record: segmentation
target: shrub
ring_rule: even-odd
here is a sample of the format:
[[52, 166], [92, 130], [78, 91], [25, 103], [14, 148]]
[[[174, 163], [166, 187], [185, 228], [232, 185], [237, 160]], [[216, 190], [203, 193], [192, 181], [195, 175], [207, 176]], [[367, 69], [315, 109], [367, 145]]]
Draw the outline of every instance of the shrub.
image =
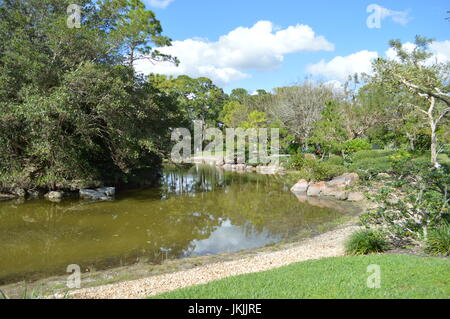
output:
[[342, 149], [345, 153], [349, 154], [354, 153], [361, 150], [370, 150], [372, 147], [370, 143], [367, 140], [363, 139], [352, 139], [354, 140], [349, 140], [343, 143], [342, 145]]
[[313, 167], [311, 179], [316, 180], [327, 180], [331, 179], [336, 176], [343, 174], [346, 170], [343, 166], [329, 164], [324, 162], [316, 162], [316, 165]]
[[299, 171], [299, 175], [303, 178], [307, 180], [327, 180], [339, 175], [345, 172], [346, 170], [344, 166], [338, 165], [333, 164], [328, 161], [322, 161], [316, 160], [313, 154], [298, 153], [292, 156], [291, 155], [288, 165], [289, 168], [295, 169]]
[[389, 150], [360, 150], [362, 151], [358, 151], [353, 154], [352, 153], [351, 159], [353, 163], [358, 162], [365, 159], [369, 159], [387, 157], [392, 155], [395, 154], [395, 151]]
[[388, 172], [392, 171], [392, 163], [386, 158], [381, 157], [379, 158], [365, 158], [353, 163], [349, 166], [349, 170], [356, 172], [360, 175], [361, 178], [365, 179], [369, 179], [369, 178], [382, 172]]
[[448, 224], [435, 228], [430, 231], [425, 242], [425, 252], [432, 255], [439, 255], [450, 256], [450, 226]]
[[[408, 176], [403, 174], [399, 175], [404, 182], [400, 185], [403, 196], [392, 202], [390, 194], [399, 190], [388, 186], [381, 189], [376, 197], [378, 202], [380, 203], [379, 207], [363, 215], [361, 221], [366, 227], [370, 227], [374, 225], [381, 226], [385, 229], [392, 241], [397, 241], [401, 242], [409, 239], [420, 240], [427, 237], [430, 232], [443, 224], [448, 223], [450, 216], [448, 208], [448, 185], [450, 185], [450, 167], [444, 165], [439, 169], [435, 169], [431, 170], [426, 167], [422, 169], [409, 162], [404, 164], [412, 175]], [[400, 171], [395, 171], [396, 174], [400, 174]]]
[[293, 169], [300, 170], [304, 168], [312, 167], [316, 165], [316, 159], [312, 157], [299, 151], [295, 154], [291, 156], [289, 160], [288, 167]]
[[344, 163], [344, 159], [340, 156], [335, 155], [331, 155], [329, 158], [324, 161], [325, 163], [333, 165], [343, 165]]
[[388, 249], [388, 244], [384, 236], [381, 232], [373, 230], [366, 229], [358, 231], [352, 234], [348, 241], [345, 244], [346, 254], [351, 255], [365, 255], [371, 253], [377, 253], [382, 252]]

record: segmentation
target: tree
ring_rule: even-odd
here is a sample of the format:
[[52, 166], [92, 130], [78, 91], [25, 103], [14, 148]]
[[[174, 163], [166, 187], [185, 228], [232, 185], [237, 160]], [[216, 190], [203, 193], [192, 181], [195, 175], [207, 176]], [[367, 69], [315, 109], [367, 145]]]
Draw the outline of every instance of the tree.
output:
[[410, 52], [407, 52], [399, 40], [390, 40], [390, 46], [397, 52], [398, 60], [387, 60], [380, 57], [374, 64], [375, 75], [374, 79], [379, 83], [383, 83], [391, 91], [401, 94], [411, 94], [413, 97], [406, 97], [404, 104], [424, 115], [428, 122], [431, 133], [431, 163], [436, 167], [440, 166], [437, 161], [438, 145], [437, 131], [440, 123], [447, 116], [450, 111], [450, 97], [448, 93], [450, 89], [449, 83], [450, 63], [444, 63], [430, 62], [431, 53], [427, 49], [432, 40], [420, 36], [416, 36], [414, 49]]
[[141, 0], [108, 0], [100, 2], [100, 12], [103, 12], [102, 16], [106, 15], [115, 18], [111, 21], [109, 38], [126, 59], [126, 63], [133, 66], [136, 61], [142, 59], [148, 59], [152, 61], [171, 61], [178, 64], [178, 60], [174, 57], [163, 54], [159, 51], [152, 48], [152, 44], [161, 47], [171, 45], [171, 39], [162, 35], [162, 28], [159, 20], [156, 19], [154, 12], [145, 9], [145, 6]]
[[226, 96], [222, 89], [218, 87], [207, 77], [194, 78], [184, 75], [173, 78], [169, 78], [165, 76], [151, 74], [148, 79], [154, 86], [160, 89], [167, 94], [170, 94], [176, 97], [179, 108], [183, 112], [185, 117], [190, 121], [201, 120], [206, 123], [215, 124], [218, 118], [220, 112], [226, 100]]
[[232, 90], [229, 96], [230, 99], [234, 101], [236, 101], [240, 103], [245, 103], [245, 98], [249, 96], [249, 94], [247, 90], [242, 88], [236, 88]]
[[[122, 44], [130, 42], [130, 33], [119, 31], [130, 12], [128, 5], [133, 4], [145, 16], [151, 16], [139, 1], [103, 0], [95, 3], [88, 0], [79, 0], [83, 13], [81, 28], [67, 28], [67, 8], [71, 1], [61, 0], [7, 0], [0, 3], [0, 188], [31, 188], [38, 187], [48, 189], [83, 187], [107, 183], [116, 184], [132, 182], [139, 178], [153, 180], [161, 164], [161, 151], [177, 112], [172, 105], [176, 106], [163, 93], [136, 74], [126, 59]], [[144, 23], [133, 25], [133, 32], [139, 34], [149, 31]], [[150, 38], [140, 38], [143, 47]]]
[[[392, 108], [394, 101], [391, 95], [386, 94], [381, 86], [371, 83], [363, 84], [356, 74], [345, 84], [344, 96], [341, 102], [339, 111], [348, 139], [355, 139], [364, 136], [368, 130], [390, 119], [389, 112]], [[350, 89], [351, 85], [354, 88]]]
[[222, 122], [229, 128], [235, 128], [242, 127], [242, 123], [246, 121], [248, 118], [250, 111], [249, 107], [241, 104], [236, 101], [231, 101], [224, 105], [221, 117]]
[[326, 104], [326, 107], [322, 110], [321, 115], [321, 119], [316, 124], [309, 142], [320, 146], [324, 151], [323, 156], [326, 152], [335, 151], [339, 151], [339, 145], [345, 141], [348, 137], [344, 126], [344, 122], [342, 118], [342, 112], [340, 112], [341, 104], [337, 101], [331, 101]]
[[306, 145], [307, 139], [311, 136], [315, 123], [320, 120], [321, 112], [327, 103], [334, 98], [333, 91], [328, 87], [322, 84], [317, 85], [305, 80], [303, 84], [290, 87], [284, 87], [275, 89], [275, 96], [273, 100], [273, 104], [266, 112], [276, 120], [279, 120], [295, 137], [299, 141]]

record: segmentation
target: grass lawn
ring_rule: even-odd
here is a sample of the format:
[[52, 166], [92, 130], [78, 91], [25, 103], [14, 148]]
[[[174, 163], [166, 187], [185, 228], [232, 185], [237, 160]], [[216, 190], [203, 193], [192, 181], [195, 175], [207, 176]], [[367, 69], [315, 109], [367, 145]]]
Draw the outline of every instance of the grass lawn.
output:
[[[193, 298], [288, 298], [450, 298], [450, 259], [401, 255], [383, 254], [385, 255], [354, 256], [328, 258], [297, 263], [268, 271], [231, 277], [215, 281], [207, 284], [189, 287], [156, 296], [152, 298], [172, 298], [176, 299]], [[367, 279], [372, 273], [367, 272], [367, 265], [378, 264], [381, 270], [381, 288], [367, 288]]]

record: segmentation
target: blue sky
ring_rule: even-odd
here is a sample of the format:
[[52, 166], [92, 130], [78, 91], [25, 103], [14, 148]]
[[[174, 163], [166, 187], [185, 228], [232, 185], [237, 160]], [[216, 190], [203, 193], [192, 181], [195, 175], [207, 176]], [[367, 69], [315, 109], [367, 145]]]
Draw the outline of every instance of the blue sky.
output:
[[[450, 21], [445, 21], [450, 4], [443, 0], [415, 1], [332, 1], [318, 0], [314, 1], [286, 0], [143, 0], [149, 9], [153, 10], [162, 24], [165, 34], [174, 40], [174, 46], [164, 51], [178, 56], [182, 63], [177, 69], [168, 65], [141, 65], [137, 68], [144, 72], [156, 72], [176, 75], [185, 73], [191, 76], [208, 76], [228, 92], [233, 88], [242, 87], [250, 91], [262, 88], [268, 90], [300, 81], [309, 74], [322, 81], [344, 81], [346, 73], [367, 71], [371, 60], [378, 55], [385, 57], [389, 39], [398, 38], [405, 42], [413, 41], [416, 34], [434, 38], [437, 42], [433, 49], [441, 61], [450, 60]], [[369, 28], [366, 22], [369, 16], [376, 12], [380, 12], [380, 28]], [[378, 4], [377, 11], [365, 11], [370, 4]]]

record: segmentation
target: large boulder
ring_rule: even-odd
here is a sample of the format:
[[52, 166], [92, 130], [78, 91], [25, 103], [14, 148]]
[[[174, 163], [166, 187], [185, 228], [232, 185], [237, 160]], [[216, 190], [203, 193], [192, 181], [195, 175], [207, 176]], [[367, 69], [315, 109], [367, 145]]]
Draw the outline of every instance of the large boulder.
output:
[[307, 192], [307, 191], [309, 184], [305, 179], [300, 179], [293, 187], [292, 185], [291, 191], [295, 193], [303, 193]]
[[7, 200], [16, 198], [16, 196], [11, 194], [1, 193], [0, 194], [0, 200]]
[[352, 191], [348, 193], [348, 197], [347, 200], [350, 201], [361, 201], [365, 199], [365, 197], [362, 193], [354, 191]]
[[53, 201], [60, 201], [63, 197], [63, 192], [59, 191], [50, 191], [49, 193], [45, 194], [45, 196], [48, 200]]
[[262, 174], [272, 175], [273, 174], [278, 174], [281, 170], [282, 172], [282, 167], [277, 165], [261, 165], [257, 167], [257, 171]]
[[81, 199], [102, 200], [109, 200], [113, 198], [115, 194], [115, 188], [113, 187], [101, 187], [103, 188], [91, 189], [80, 189], [79, 191], [79, 195]]
[[334, 197], [339, 200], [346, 200], [348, 195], [348, 192], [342, 189], [327, 186], [322, 190], [321, 195], [324, 196], [330, 196]]
[[24, 189], [20, 188], [15, 188], [10, 192], [13, 194], [19, 197], [25, 197], [26, 195], [26, 191]]
[[307, 190], [307, 195], [310, 196], [320, 196], [323, 191], [327, 188], [327, 186], [325, 182], [321, 181], [322, 182], [312, 183], [310, 184]]
[[345, 187], [354, 185], [359, 179], [359, 178], [358, 174], [354, 173], [345, 173], [341, 175], [334, 178], [330, 181], [327, 182], [327, 186], [333, 188], [340, 189], [345, 188]]

